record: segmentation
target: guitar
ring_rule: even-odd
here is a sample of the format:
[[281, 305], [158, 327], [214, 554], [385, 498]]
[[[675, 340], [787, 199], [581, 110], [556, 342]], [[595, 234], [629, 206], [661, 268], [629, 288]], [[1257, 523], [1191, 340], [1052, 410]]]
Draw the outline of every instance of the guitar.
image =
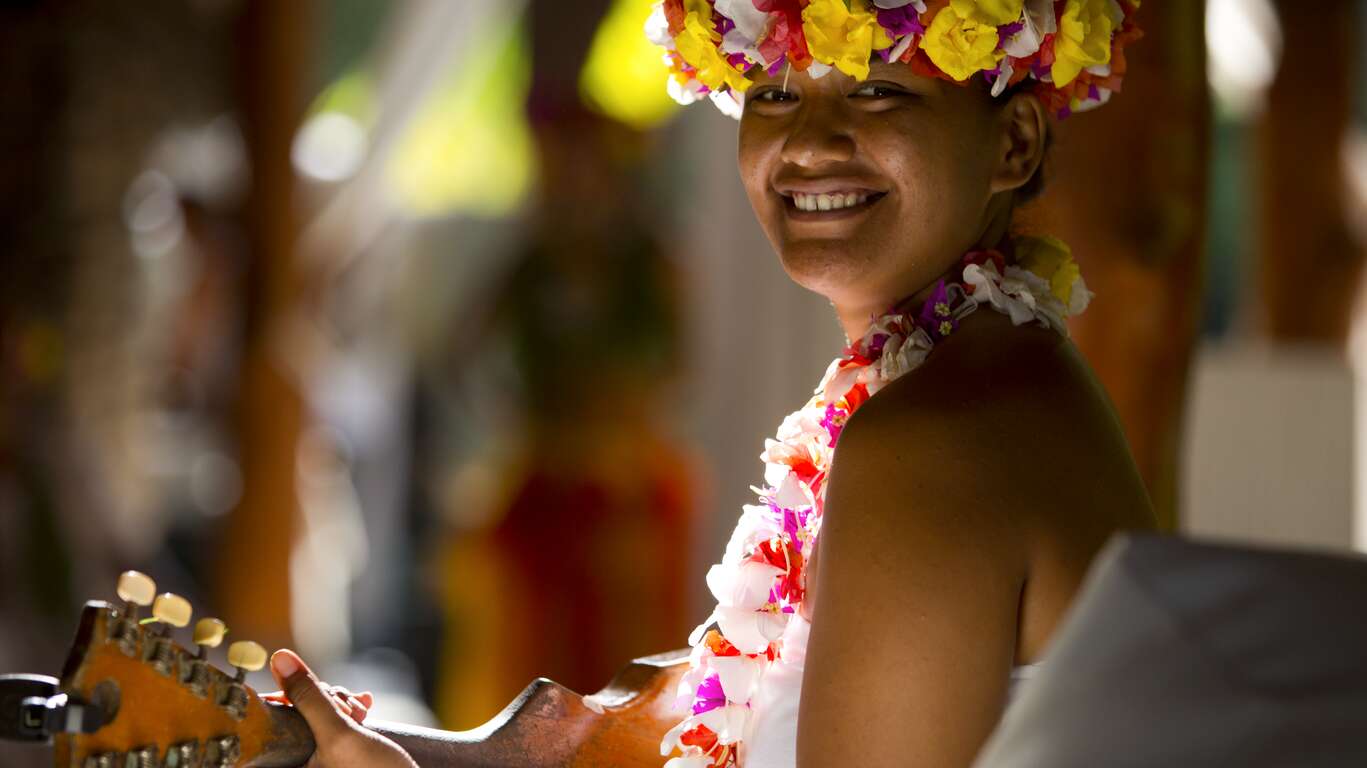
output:
[[[208, 659], [209, 651], [221, 645], [226, 629], [216, 618], [201, 619], [193, 629], [193, 652], [175, 641], [172, 633], [189, 625], [192, 609], [187, 600], [168, 593], [156, 595], [152, 579], [131, 570], [119, 578], [120, 605], [96, 600], [86, 603], [60, 679], [35, 675], [0, 675], [0, 738], [50, 743], [58, 768], [283, 768], [305, 764], [315, 746], [305, 721], [292, 707], [262, 700], [245, 681], [245, 674], [265, 667], [266, 649], [253, 642], [234, 642], [226, 651], [233, 674], [222, 671]], [[659, 739], [679, 717], [671, 709], [678, 680], [687, 667], [686, 649], [637, 659], [622, 669], [604, 689], [585, 697], [544, 678], [534, 681], [496, 717], [478, 728], [455, 732], [367, 721], [365, 725], [399, 743], [423, 768], [595, 766], [660, 766]], [[150, 606], [150, 618], [139, 619], [140, 610]]]

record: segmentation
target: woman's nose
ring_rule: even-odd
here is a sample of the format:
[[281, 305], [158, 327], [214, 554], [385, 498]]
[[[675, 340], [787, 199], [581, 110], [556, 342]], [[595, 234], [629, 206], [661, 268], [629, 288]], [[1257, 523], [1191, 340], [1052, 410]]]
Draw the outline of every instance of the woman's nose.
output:
[[840, 116], [840, 110], [827, 108], [815, 109], [804, 106], [795, 120], [782, 148], [780, 156], [784, 162], [803, 167], [815, 167], [830, 163], [848, 162], [855, 155], [855, 142], [849, 126]]

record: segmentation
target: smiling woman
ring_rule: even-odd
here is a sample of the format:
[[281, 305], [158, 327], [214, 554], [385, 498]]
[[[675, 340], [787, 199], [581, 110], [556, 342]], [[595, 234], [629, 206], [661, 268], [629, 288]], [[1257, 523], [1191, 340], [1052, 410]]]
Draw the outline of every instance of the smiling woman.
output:
[[[840, 311], [849, 339], [860, 337], [869, 320], [932, 282], [953, 265], [942, 257], [997, 244], [1006, 231], [1014, 201], [1012, 191], [1026, 184], [1042, 163], [1047, 127], [1039, 99], [1022, 93], [999, 105], [981, 88], [964, 88], [915, 74], [904, 64], [875, 62], [869, 69], [869, 80], [861, 82], [837, 70], [817, 79], [806, 73], [785, 73], [787, 77], [761, 75], [749, 92], [740, 131], [739, 158], [742, 179], [757, 217], [793, 280], [831, 299]], [[798, 198], [817, 198], [817, 211], [803, 210]], [[852, 194], [861, 205], [846, 207], [843, 200]]]
[[[829, 299], [850, 343], [832, 362], [810, 400], [786, 418], [760, 455], [766, 466], [755, 504], [745, 505], [722, 558], [705, 579], [718, 604], [690, 635], [689, 667], [678, 684], [678, 721], [659, 738], [667, 768], [867, 765], [968, 766], [996, 725], [1017, 683], [1047, 658], [1051, 639], [1095, 555], [1117, 530], [1155, 528], [1152, 510], [1110, 403], [1068, 336], [1068, 324], [1092, 299], [1067, 246], [1055, 238], [1013, 233], [1013, 211], [1037, 192], [1052, 119], [1101, 105], [1121, 86], [1124, 45], [1138, 37], [1138, 0], [661, 0], [646, 28], [670, 64], [669, 93], [683, 103], [706, 97], [739, 120], [738, 165], [749, 203], [790, 278]], [[275, 672], [317, 736], [320, 765], [412, 766], [406, 752], [356, 726], [360, 705], [329, 695], [295, 656], [276, 656]], [[634, 765], [652, 758], [622, 748], [614, 762]]]
[[864, 765], [967, 766], [1000, 717], [1013, 683], [1046, 655], [1049, 639], [1098, 548], [1117, 530], [1153, 528], [1153, 513], [1108, 400], [1067, 335], [1067, 318], [1084, 310], [1091, 297], [1065, 244], [1012, 232], [1015, 208], [1040, 192], [1052, 121], [1103, 104], [1121, 85], [1124, 45], [1137, 38], [1137, 2], [1102, 0], [664, 0], [646, 29], [671, 64], [670, 93], [685, 103], [705, 96], [739, 120], [739, 171], [754, 213], [791, 279], [829, 299], [851, 345], [832, 364], [810, 401], [787, 418], [762, 453], [767, 468], [756, 505], [746, 506], [721, 561], [707, 575], [717, 606], [689, 638], [694, 650], [679, 696], [691, 709], [660, 745], [672, 768]]

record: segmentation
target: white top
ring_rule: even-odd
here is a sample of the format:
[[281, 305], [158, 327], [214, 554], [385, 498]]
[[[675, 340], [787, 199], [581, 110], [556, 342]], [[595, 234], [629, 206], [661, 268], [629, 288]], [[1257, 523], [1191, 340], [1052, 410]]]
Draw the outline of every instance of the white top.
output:
[[[783, 654], [765, 673], [753, 699], [750, 724], [738, 757], [741, 768], [793, 768], [796, 764], [796, 729], [801, 687], [810, 623], [799, 614], [793, 614], [782, 637]], [[1010, 697], [1014, 698], [1018, 685], [1032, 674], [1039, 663], [1013, 668], [1010, 684]]]

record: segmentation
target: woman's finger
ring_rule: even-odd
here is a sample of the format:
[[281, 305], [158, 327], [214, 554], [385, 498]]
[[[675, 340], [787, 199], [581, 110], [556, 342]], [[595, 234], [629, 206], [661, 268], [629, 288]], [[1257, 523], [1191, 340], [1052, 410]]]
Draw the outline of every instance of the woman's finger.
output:
[[354, 719], [358, 723], [362, 723], [368, 713], [369, 705], [350, 692], [345, 693], [335, 690], [332, 695], [339, 705], [339, 708]]
[[354, 708], [347, 699], [340, 697], [333, 697], [334, 704], [341, 713], [347, 716], [353, 716]]
[[358, 701], [352, 700], [353, 705], [350, 713], [353, 720], [359, 724], [363, 724], [368, 714], [368, 709], [362, 705]]
[[306, 720], [318, 743], [325, 743], [339, 736], [347, 728], [345, 718], [350, 712], [345, 713], [338, 707], [337, 700], [325, 692], [322, 685], [297, 654], [287, 650], [280, 650], [275, 653], [271, 660], [272, 671], [289, 699]]
[[363, 703], [367, 709], [372, 708], [374, 704], [374, 697], [372, 693], [368, 691], [364, 691], [356, 694], [356, 698]]

